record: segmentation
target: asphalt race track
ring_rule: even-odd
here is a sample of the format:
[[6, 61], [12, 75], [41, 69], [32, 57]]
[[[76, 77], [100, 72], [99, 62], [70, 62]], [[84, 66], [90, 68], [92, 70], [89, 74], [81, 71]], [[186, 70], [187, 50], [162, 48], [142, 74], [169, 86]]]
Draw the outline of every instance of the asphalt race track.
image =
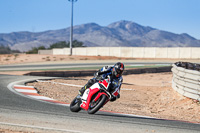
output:
[[78, 113], [74, 113], [70, 112], [69, 107], [47, 103], [25, 97], [12, 92], [8, 89], [8, 85], [16, 81], [27, 80], [25, 81], [36, 79], [41, 77], [22, 76], [0, 75], [0, 128], [7, 128], [15, 130], [25, 131], [40, 132], [69, 132], [78, 133], [89, 132], [94, 133], [99, 132], [110, 133], [114, 132], [119, 133], [150, 133], [154, 132], [163, 133], [199, 133], [200, 129], [200, 125], [186, 122], [166, 120], [157, 119], [140, 117], [132, 116], [130, 115], [114, 114], [106, 112], [99, 112], [94, 115], [90, 115], [83, 111]]
[[[53, 64], [36, 64], [20, 65], [1, 65], [0, 67], [0, 71], [5, 71], [22, 70], [30, 70], [47, 69], [62, 69], [67, 68], [84, 67], [96, 67], [94, 66], [102, 67], [106, 65], [113, 65], [114, 63], [114, 62], [112, 63], [69, 63], [65, 64], [67, 63]], [[135, 65], [139, 66], [144, 65], [148, 65], [152, 64], [159, 65], [170, 65], [173, 63], [165, 62], [167, 63], [157, 62], [124, 62], [125, 65], [131, 65], [135, 66]]]

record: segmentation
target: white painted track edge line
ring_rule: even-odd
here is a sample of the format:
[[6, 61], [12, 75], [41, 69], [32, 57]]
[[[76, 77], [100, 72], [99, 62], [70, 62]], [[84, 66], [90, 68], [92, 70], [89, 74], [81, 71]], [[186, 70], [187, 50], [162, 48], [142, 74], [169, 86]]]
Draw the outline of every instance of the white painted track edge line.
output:
[[25, 87], [32, 88], [36, 88], [34, 86], [30, 86], [20, 85], [14, 85], [14, 87]]
[[14, 89], [18, 92], [24, 92], [33, 93], [37, 93], [37, 91], [36, 90], [32, 90], [20, 89]]
[[[55, 103], [47, 101], [44, 100], [46, 99], [38, 99], [31, 97], [27, 95], [24, 95], [20, 93], [15, 92], [12, 88], [12, 86], [16, 83], [19, 83], [17, 81], [12, 83], [11, 83], [7, 86], [9, 89], [10, 90], [15, 93], [17, 94], [25, 97], [28, 98], [42, 102], [49, 103], [47, 104], [52, 104], [62, 106], [68, 106], [69, 108], [70, 104]], [[125, 114], [118, 112], [109, 112], [111, 113], [120, 115], [129, 116], [138, 117], [151, 118], [151, 117], [146, 116], [142, 116], [130, 114]], [[103, 111], [102, 109], [102, 112], [106, 112], [108, 111]], [[55, 100], [55, 101], [57, 100], [53, 99], [51, 100]], [[9, 88], [10, 86], [11, 88]]]
[[29, 96], [36, 99], [45, 100], [54, 100], [54, 99], [47, 97], [43, 96], [39, 96], [27, 95], [28, 96]]
[[[21, 93], [16, 92], [12, 87], [16, 84], [22, 82], [22, 81], [25, 82], [31, 81], [34, 79], [29, 79], [28, 81], [27, 79], [25, 80], [13, 82], [9, 84], [8, 85], [7, 87], [8, 89], [16, 94], [17, 94], [30, 99], [35, 100], [42, 102], [44, 102], [50, 104], [58, 105], [61, 106], [59, 105], [64, 106], [69, 106], [69, 104], [65, 104], [57, 103], [50, 102], [40, 99], [36, 99], [28, 96]], [[127, 116], [140, 117], [145, 118], [149, 118], [158, 119], [160, 118], [156, 118], [147, 116], [143, 116], [131, 114], [126, 114], [118, 112], [114, 112], [110, 111], [110, 113], [115, 114], [117, 114]], [[52, 79], [50, 77], [47, 79]], [[103, 111], [103, 110], [101, 111], [106, 112], [108, 111]], [[197, 124], [199, 123], [194, 123]], [[52, 78], [54, 78], [53, 76]], [[34, 80], [36, 80], [35, 78]], [[166, 120], [168, 120], [167, 118]]]
[[[72, 84], [62, 83], [51, 81], [37, 80], [35, 81], [39, 82], [43, 82], [46, 83], [44, 82], [48, 83], [57, 84], [69, 86], [80, 87], [84, 87], [81, 85], [76, 85]], [[133, 89], [121, 88], [121, 90], [135, 90]]]

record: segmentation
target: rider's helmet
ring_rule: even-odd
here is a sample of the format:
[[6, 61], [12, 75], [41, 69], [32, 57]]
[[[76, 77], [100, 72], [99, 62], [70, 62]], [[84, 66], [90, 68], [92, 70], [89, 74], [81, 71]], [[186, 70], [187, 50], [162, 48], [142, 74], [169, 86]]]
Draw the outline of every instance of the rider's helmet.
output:
[[113, 67], [112, 71], [112, 75], [116, 77], [118, 77], [122, 76], [124, 69], [124, 64], [120, 62], [117, 62]]

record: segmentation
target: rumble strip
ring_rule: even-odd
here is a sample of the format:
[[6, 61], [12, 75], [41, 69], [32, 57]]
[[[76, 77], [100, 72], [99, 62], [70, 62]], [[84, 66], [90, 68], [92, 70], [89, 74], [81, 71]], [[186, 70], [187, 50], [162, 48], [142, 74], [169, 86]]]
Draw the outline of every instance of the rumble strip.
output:
[[58, 101], [44, 96], [39, 95], [37, 89], [35, 87], [31, 86], [18, 85], [14, 85], [13, 88], [15, 91], [31, 98], [32, 98], [44, 101], [53, 103], [66, 106], [70, 106], [69, 105], [68, 103]]

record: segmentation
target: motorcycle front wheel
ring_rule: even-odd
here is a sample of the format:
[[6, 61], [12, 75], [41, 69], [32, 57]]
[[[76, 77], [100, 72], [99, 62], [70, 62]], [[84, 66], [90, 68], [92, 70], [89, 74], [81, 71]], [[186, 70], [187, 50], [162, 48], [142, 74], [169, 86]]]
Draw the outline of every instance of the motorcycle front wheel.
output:
[[81, 110], [79, 101], [78, 100], [76, 96], [71, 103], [70, 106], [70, 110], [73, 112], [79, 112]]
[[88, 112], [89, 114], [93, 114], [97, 112], [105, 103], [107, 99], [107, 96], [106, 95], [102, 95], [97, 101], [92, 100], [90, 104], [89, 105]]

